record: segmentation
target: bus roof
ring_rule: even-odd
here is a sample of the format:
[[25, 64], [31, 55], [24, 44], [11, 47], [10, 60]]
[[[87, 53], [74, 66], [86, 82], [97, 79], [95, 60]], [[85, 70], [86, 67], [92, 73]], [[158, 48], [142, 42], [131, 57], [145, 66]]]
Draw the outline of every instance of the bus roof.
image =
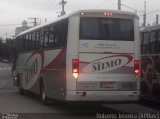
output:
[[39, 30], [37, 29], [42, 28], [49, 25], [61, 20], [62, 20], [75, 15], [78, 14], [83, 13], [81, 12], [86, 13], [101, 13], [110, 12], [118, 14], [121, 14], [134, 16], [138, 18], [138, 15], [134, 12], [123, 11], [115, 10], [103, 10], [105, 9], [101, 10], [100, 9], [98, 10], [81, 10], [75, 11], [69, 14], [59, 17], [56, 18], [49, 22], [45, 23], [44, 24], [33, 27], [27, 30], [22, 32], [15, 37], [18, 37], [25, 34], [30, 32], [34, 30]]
[[141, 28], [141, 32], [150, 31], [158, 29], [160, 29], [160, 23], [159, 25], [150, 26], [144, 27], [142, 30]]

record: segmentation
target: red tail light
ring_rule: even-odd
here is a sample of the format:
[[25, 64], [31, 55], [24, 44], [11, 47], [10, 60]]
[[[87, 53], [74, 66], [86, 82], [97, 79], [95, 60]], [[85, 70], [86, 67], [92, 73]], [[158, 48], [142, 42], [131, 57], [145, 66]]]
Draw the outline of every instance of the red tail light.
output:
[[139, 60], [135, 60], [134, 63], [134, 71], [135, 75], [139, 75], [140, 73], [140, 61]]
[[84, 12], [81, 12], [80, 15], [83, 16], [84, 14]]
[[75, 79], [78, 79], [79, 71], [79, 60], [77, 59], [73, 59], [72, 62], [72, 72]]
[[110, 12], [105, 12], [104, 15], [107, 16], [111, 16], [114, 15]]

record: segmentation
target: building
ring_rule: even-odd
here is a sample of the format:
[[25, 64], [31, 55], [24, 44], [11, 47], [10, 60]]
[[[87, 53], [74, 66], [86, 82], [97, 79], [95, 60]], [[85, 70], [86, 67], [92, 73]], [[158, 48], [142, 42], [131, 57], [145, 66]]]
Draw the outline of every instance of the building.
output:
[[30, 28], [27, 23], [28, 22], [24, 20], [22, 23], [22, 27], [17, 27], [15, 30], [15, 36], [16, 36], [20, 33]]

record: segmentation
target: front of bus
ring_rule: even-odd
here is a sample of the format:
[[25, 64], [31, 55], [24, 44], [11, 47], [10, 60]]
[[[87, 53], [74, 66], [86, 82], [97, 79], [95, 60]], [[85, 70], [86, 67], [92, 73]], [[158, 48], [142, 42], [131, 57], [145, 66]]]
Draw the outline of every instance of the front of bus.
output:
[[68, 75], [67, 88], [67, 95], [66, 99], [72, 101], [98, 101], [119, 102], [134, 101], [138, 101], [139, 97], [139, 86], [140, 78], [139, 80], [140, 66], [140, 57], [139, 34], [139, 29], [138, 31], [139, 24], [137, 15], [133, 13], [124, 12], [118, 11], [102, 11], [104, 10], [96, 11], [89, 10], [91, 11], [82, 11], [70, 18], [68, 36], [68, 56], [67, 58], [69, 62], [68, 69], [71, 75]]

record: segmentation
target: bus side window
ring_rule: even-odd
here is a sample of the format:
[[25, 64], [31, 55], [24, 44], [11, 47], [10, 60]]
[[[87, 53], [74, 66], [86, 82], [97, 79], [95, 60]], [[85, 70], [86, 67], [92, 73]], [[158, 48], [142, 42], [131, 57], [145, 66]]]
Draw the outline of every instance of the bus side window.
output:
[[149, 50], [150, 53], [155, 53], [156, 47], [156, 31], [151, 31], [150, 33], [150, 37]]
[[43, 49], [44, 47], [44, 29], [41, 29], [40, 34], [40, 49]]
[[24, 53], [26, 50], [26, 46], [27, 40], [26, 39], [26, 35], [24, 35], [24, 43], [23, 48], [24, 46]]
[[21, 42], [22, 44], [21, 40], [22, 42], [22, 37], [20, 37], [17, 39], [17, 43], [18, 45], [17, 46], [18, 52], [21, 52], [22, 45]]
[[57, 24], [56, 22], [55, 29], [55, 40], [54, 38], [55, 43], [54, 41], [55, 48], [59, 48], [59, 47], [60, 43], [59, 45], [60, 41], [60, 34], [61, 36], [60, 32], [61, 28], [60, 30], [60, 22], [58, 22]]
[[36, 34], [36, 50], [39, 50], [40, 46], [40, 31], [37, 31]]
[[66, 46], [67, 41], [68, 27], [68, 20], [66, 19], [64, 20], [62, 20], [62, 21], [58, 23], [58, 29], [57, 33], [58, 37], [58, 48], [65, 48]]
[[49, 29], [49, 48], [54, 48], [54, 44], [55, 36], [55, 29], [53, 24]]
[[67, 19], [63, 21], [63, 35], [62, 39], [63, 39], [62, 43], [62, 47], [66, 48], [67, 42], [67, 38], [68, 34], [67, 36], [68, 32], [68, 19]]
[[27, 34], [27, 51], [29, 51], [29, 34]]
[[22, 52], [26, 51], [25, 50], [25, 44], [26, 42], [25, 35], [23, 36], [22, 47]]
[[158, 32], [157, 45], [157, 52], [160, 53], [160, 29]]
[[58, 23], [60, 22], [56, 23], [55, 28], [55, 35], [54, 44], [55, 48], [59, 48], [59, 42], [60, 28], [60, 23]]
[[36, 34], [35, 30], [32, 34], [32, 49], [35, 50], [36, 40]]
[[54, 37], [55, 35], [54, 40], [54, 47], [58, 48], [62, 48], [66, 47], [67, 40], [68, 28], [68, 20], [66, 19], [64, 20], [63, 20], [55, 24], [55, 32], [53, 33], [55, 33]]
[[45, 34], [44, 37], [45, 35], [44, 40], [44, 48], [48, 48], [49, 44], [49, 28], [47, 28], [49, 27], [45, 28]]
[[148, 52], [149, 48], [148, 50], [149, 42], [149, 32], [145, 32], [143, 38], [143, 52], [144, 54], [148, 53]]
[[59, 35], [58, 33], [59, 37], [59, 48], [62, 48], [64, 44], [63, 43], [64, 38], [63, 40], [64, 32], [63, 34], [64, 29], [63, 25], [63, 21], [62, 20], [59, 24]]
[[143, 33], [144, 35], [143, 31], [141, 34], [140, 32], [140, 39], [141, 43], [140, 41], [141, 45], [140, 43], [141, 48], [141, 52], [143, 55]]
[[29, 48], [28, 46], [29, 49], [27, 50], [31, 51], [32, 49], [32, 35], [33, 34], [29, 33], [29, 37], [28, 42], [29, 40], [28, 44], [29, 42]]

